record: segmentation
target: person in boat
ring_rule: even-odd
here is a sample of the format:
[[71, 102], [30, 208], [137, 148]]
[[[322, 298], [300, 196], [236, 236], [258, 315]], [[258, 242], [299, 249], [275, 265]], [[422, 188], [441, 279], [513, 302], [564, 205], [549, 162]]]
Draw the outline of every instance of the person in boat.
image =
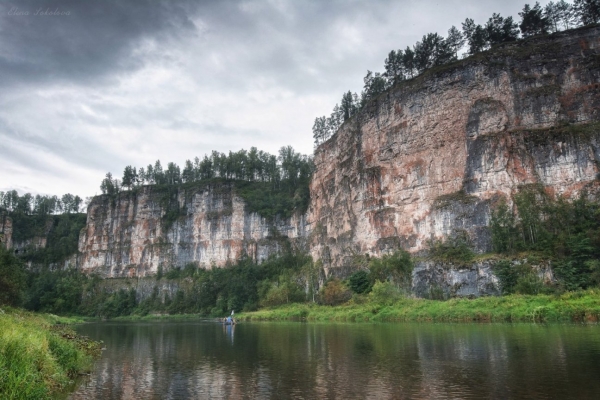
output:
[[232, 324], [232, 320], [233, 321], [231, 316], [228, 316], [226, 319], [226, 324]]

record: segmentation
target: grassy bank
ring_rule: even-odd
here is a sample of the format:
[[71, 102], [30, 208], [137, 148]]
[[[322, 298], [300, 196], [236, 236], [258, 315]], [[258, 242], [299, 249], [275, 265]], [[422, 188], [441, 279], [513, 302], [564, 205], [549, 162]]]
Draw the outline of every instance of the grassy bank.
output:
[[39, 399], [54, 398], [69, 387], [80, 373], [86, 371], [91, 365], [92, 360], [100, 354], [100, 344], [89, 339], [77, 335], [64, 324], [79, 322], [79, 319], [59, 317], [49, 314], [37, 314], [10, 308], [0, 308], [0, 399]]
[[311, 321], [402, 322], [407, 321], [430, 322], [597, 322], [600, 318], [600, 289], [565, 293], [561, 295], [512, 295], [500, 297], [485, 297], [474, 299], [454, 299], [446, 301], [406, 298], [387, 305], [380, 304], [370, 301], [360, 304], [349, 304], [332, 307], [312, 304], [295, 304], [253, 312], [240, 314], [238, 318], [244, 320], [306, 320]]

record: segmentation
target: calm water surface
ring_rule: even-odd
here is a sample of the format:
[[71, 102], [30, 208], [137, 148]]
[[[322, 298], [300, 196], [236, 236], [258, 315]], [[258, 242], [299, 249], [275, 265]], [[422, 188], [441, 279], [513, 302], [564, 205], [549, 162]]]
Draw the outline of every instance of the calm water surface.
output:
[[106, 348], [89, 378], [84, 380], [71, 399], [203, 399], [207, 398], [310, 399], [437, 399], [450, 398], [473, 399], [600, 399], [600, 326], [596, 325], [458, 324], [326, 324], [300, 323], [243, 323], [231, 328], [209, 321], [190, 322], [102, 323], [81, 325], [76, 329], [82, 334], [104, 341]]

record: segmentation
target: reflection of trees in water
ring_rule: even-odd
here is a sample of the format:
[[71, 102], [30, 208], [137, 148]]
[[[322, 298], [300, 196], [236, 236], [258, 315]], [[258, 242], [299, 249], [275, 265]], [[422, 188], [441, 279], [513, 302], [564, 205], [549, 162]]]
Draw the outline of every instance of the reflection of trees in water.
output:
[[479, 398], [538, 397], [543, 393], [558, 397], [591, 397], [600, 387], [595, 377], [600, 373], [600, 340], [583, 327], [520, 325], [355, 324], [249, 323], [231, 327], [206, 323], [141, 323], [137, 324], [100, 324], [81, 327], [82, 333], [105, 341], [107, 349], [94, 374], [73, 398], [174, 398], [241, 397], [362, 398], [422, 398], [475, 397]]

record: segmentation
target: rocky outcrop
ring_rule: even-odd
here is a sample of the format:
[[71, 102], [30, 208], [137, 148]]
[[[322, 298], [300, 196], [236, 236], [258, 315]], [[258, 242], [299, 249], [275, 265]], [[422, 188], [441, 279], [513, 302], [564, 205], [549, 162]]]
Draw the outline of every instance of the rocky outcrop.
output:
[[[454, 297], [475, 297], [497, 295], [502, 294], [502, 284], [494, 272], [497, 260], [488, 260], [478, 261], [465, 265], [431, 261], [417, 261], [412, 274], [412, 280], [411, 291], [416, 297], [446, 299]], [[527, 259], [510, 261], [513, 266], [526, 265], [540, 281], [546, 284], [553, 284], [555, 280], [551, 266], [548, 262], [543, 263], [539, 262], [532, 265]]]
[[269, 221], [257, 214], [247, 212], [245, 202], [236, 194], [234, 183], [199, 184], [175, 189], [146, 186], [130, 192], [122, 192], [114, 198], [106, 195], [94, 198], [88, 208], [87, 225], [80, 235], [79, 248], [79, 268], [87, 272], [96, 272], [107, 277], [154, 275], [160, 267], [166, 271], [174, 267], [181, 268], [190, 263], [205, 267], [222, 266], [245, 255], [259, 261], [278, 251], [286, 240], [290, 239], [297, 245], [302, 245], [302, 239], [307, 236], [305, 218], [301, 215], [286, 219]]
[[5, 248], [10, 249], [12, 248], [12, 219], [5, 214], [7, 213], [0, 213], [0, 245], [5, 246]]
[[509, 202], [522, 185], [538, 184], [551, 194], [574, 196], [585, 187], [596, 187], [600, 150], [600, 28], [593, 27], [507, 44], [465, 60], [430, 70], [417, 78], [401, 83], [372, 101], [356, 116], [346, 122], [335, 135], [316, 149], [308, 220], [312, 227], [311, 253], [314, 259], [322, 259], [327, 269], [345, 267], [353, 255], [367, 253], [377, 256], [399, 246], [414, 253], [426, 249], [429, 239], [440, 239], [461, 231], [467, 233], [479, 251], [490, 250], [490, 239], [487, 227], [493, 207], [502, 198]]

